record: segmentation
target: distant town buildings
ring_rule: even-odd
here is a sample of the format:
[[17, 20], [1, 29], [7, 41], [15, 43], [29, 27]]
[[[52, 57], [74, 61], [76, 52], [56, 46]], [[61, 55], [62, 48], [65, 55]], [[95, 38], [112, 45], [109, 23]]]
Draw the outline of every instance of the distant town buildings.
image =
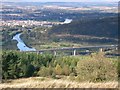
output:
[[25, 27], [32, 26], [39, 26], [52, 27], [52, 25], [62, 24], [62, 22], [52, 22], [44, 21], [40, 21], [26, 20], [21, 20], [23, 21], [17, 20], [9, 20], [5, 21], [1, 21], [0, 26], [8, 26], [12, 27], [17, 26]]

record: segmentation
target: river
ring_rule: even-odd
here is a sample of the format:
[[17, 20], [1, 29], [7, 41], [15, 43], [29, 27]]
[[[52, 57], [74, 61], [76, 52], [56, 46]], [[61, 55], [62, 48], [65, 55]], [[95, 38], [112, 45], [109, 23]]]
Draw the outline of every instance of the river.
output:
[[26, 45], [21, 39], [20, 37], [22, 33], [18, 33], [20, 34], [16, 34], [15, 37], [14, 35], [12, 40], [17, 40], [18, 43], [17, 44], [18, 49], [21, 51], [36, 51], [36, 49], [35, 48], [31, 48], [27, 46]]
[[64, 24], [68, 24], [72, 22], [72, 19], [65, 19]]

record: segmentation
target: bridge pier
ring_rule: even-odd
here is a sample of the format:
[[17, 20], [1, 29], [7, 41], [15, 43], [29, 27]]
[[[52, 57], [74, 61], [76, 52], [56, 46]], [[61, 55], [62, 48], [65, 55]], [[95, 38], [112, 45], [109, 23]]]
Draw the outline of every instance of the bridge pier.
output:
[[100, 48], [99, 51], [102, 52], [103, 52], [103, 48]]
[[43, 54], [43, 52], [40, 52], [40, 54]]
[[41, 52], [37, 51], [37, 55], [38, 54]]
[[57, 54], [57, 52], [56, 51], [52, 51], [54, 52], [54, 56], [58, 55]]
[[76, 55], [76, 49], [74, 49], [73, 54], [75, 57]]

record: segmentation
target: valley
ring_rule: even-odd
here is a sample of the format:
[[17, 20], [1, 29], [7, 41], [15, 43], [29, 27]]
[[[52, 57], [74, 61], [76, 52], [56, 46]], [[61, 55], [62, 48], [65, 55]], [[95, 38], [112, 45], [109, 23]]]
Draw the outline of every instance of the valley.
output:
[[120, 55], [118, 51], [119, 35], [118, 27], [119, 23], [118, 8], [118, 2], [2, 2], [2, 10], [0, 10], [1, 21], [0, 26], [3, 28], [0, 28], [0, 53], [1, 57], [0, 64], [0, 77], [1, 81], [0, 85], [0, 89], [6, 90], [16, 88], [76, 88], [97, 88], [114, 89], [118, 88], [118, 82], [120, 78], [120, 63], [119, 59]]

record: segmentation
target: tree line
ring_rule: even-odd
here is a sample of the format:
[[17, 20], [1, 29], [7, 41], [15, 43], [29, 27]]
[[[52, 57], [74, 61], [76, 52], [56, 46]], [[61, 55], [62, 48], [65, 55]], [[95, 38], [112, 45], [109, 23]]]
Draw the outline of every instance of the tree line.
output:
[[74, 80], [83, 81], [87, 80], [91, 82], [106, 81], [113, 80], [117, 80], [118, 77], [117, 77], [120, 72], [118, 74], [117, 69], [117, 58], [106, 58], [103, 53], [93, 54], [89, 56], [80, 56], [76, 57], [72, 56], [54, 56], [51, 54], [39, 54], [28, 52], [9, 51], [4, 51], [2, 54], [2, 75], [3, 80], [12, 79], [31, 77], [41, 76], [42, 77], [48, 77], [56, 79], [59, 79], [61, 75], [62, 76], [68, 76]]

